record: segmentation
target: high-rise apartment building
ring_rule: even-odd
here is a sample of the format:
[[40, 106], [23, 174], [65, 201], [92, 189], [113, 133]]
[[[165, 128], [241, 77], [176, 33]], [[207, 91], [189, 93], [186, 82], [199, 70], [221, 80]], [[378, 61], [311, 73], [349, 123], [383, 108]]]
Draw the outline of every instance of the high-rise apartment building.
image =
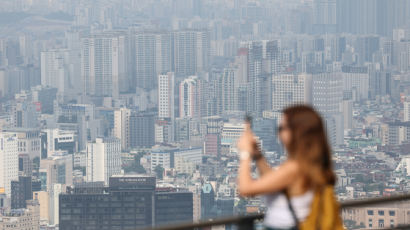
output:
[[233, 68], [225, 68], [221, 76], [220, 81], [220, 90], [221, 110], [222, 112], [229, 111], [233, 111], [237, 110], [238, 106], [237, 93], [237, 86], [238, 82], [237, 77], [237, 70]]
[[134, 34], [135, 48], [135, 72], [136, 76], [135, 81], [136, 87], [147, 89], [153, 89], [156, 84], [157, 79], [156, 79], [159, 74], [163, 74], [172, 70], [172, 47], [171, 32], [157, 32], [143, 31], [139, 31]]
[[11, 181], [18, 179], [18, 141], [17, 134], [15, 133], [0, 132], [0, 166], [1, 164], [0, 171], [0, 188], [4, 188], [6, 194], [9, 198], [11, 194]]
[[158, 118], [167, 118], [171, 119], [171, 122], [175, 117], [175, 77], [174, 73], [170, 72], [166, 73], [168, 74], [162, 74], [158, 75]]
[[315, 0], [314, 3], [314, 31], [318, 33], [335, 32], [336, 32], [337, 26], [336, 1], [338, 0]]
[[337, 8], [337, 18], [338, 32], [343, 32], [357, 34], [376, 34], [388, 36], [392, 36], [393, 29], [398, 28], [404, 28], [408, 26], [409, 22], [408, 18], [410, 13], [409, 9], [410, 3], [406, 0], [391, 1], [387, 0], [373, 1], [375, 0], [336, 0]]
[[117, 138], [96, 138], [95, 142], [88, 143], [87, 148], [87, 162], [86, 173], [88, 182], [103, 182], [106, 184], [108, 184], [110, 176], [121, 174], [121, 141]]
[[186, 117], [197, 118], [201, 116], [201, 82], [197, 76], [192, 76], [182, 81], [179, 85], [179, 116], [182, 118]]
[[130, 146], [130, 126], [129, 128], [130, 122], [129, 124], [131, 114], [131, 110], [126, 108], [121, 108], [114, 111], [114, 124], [113, 135], [121, 140], [121, 149], [124, 150], [128, 149]]
[[126, 54], [128, 49], [126, 36], [120, 33], [103, 33], [101, 34], [95, 34], [82, 39], [82, 61], [81, 65], [82, 69], [82, 75], [84, 82], [84, 90], [86, 95], [101, 97], [112, 97], [117, 98], [119, 95], [119, 83], [126, 81], [127, 65], [128, 60]]
[[75, 82], [74, 79], [71, 79], [69, 68], [70, 55], [69, 50], [62, 49], [60, 50], [52, 50], [41, 52], [41, 85], [51, 87], [58, 89], [59, 94], [64, 95], [69, 90], [73, 90]]
[[176, 76], [185, 77], [191, 76], [203, 71], [207, 71], [210, 61], [210, 39], [208, 31], [196, 30], [182, 30], [173, 32], [174, 63], [174, 69]]
[[404, 102], [403, 103], [404, 108], [403, 111], [403, 121], [410, 121], [410, 101], [406, 101]]

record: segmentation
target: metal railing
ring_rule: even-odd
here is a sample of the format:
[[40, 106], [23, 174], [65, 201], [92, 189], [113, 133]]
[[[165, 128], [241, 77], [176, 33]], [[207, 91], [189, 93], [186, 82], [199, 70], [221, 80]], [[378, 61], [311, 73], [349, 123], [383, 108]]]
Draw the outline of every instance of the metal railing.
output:
[[[237, 230], [245, 230], [254, 229], [255, 223], [263, 219], [265, 214], [251, 214], [253, 215], [238, 216], [205, 220], [196, 222], [183, 223], [177, 224], [172, 224], [165, 226], [161, 226], [154, 228], [148, 228], [145, 230], [190, 230], [206, 228], [210, 229], [210, 227], [214, 226], [233, 225], [237, 226]], [[365, 199], [361, 199], [341, 202], [341, 209], [354, 208], [397, 202], [403, 201], [410, 200], [410, 193], [408, 194], [400, 195], [396, 195], [388, 197], [381, 197]], [[386, 228], [384, 229], [409, 230], [410, 228], [410, 223], [409, 225], [399, 226], [392, 228]]]

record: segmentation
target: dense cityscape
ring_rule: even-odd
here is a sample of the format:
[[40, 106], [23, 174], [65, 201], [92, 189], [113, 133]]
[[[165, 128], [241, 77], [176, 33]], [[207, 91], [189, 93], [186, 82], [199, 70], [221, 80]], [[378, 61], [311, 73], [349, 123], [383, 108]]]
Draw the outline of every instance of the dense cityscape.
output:
[[[252, 116], [252, 129], [259, 140], [265, 156], [273, 167], [286, 160], [286, 153], [277, 138], [277, 131], [283, 108], [302, 103], [311, 104], [322, 115], [332, 150], [337, 183], [335, 188], [340, 201], [403, 194], [410, 190], [410, 0], [48, 0], [0, 0], [0, 229], [14, 230], [97, 229], [135, 229], [228, 216], [263, 213], [265, 209], [262, 197], [242, 198], [237, 191], [238, 152], [236, 143], [244, 128], [244, 116]], [[391, 204], [342, 210], [344, 223], [348, 229], [381, 229], [410, 223], [410, 201]]]

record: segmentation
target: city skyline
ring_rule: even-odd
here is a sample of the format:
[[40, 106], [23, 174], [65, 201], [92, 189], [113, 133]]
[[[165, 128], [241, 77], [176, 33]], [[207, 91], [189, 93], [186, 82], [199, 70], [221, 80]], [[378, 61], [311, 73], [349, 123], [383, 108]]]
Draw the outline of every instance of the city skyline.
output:
[[[335, 188], [339, 201], [402, 194], [410, 190], [410, 0], [91, 0], [1, 0], [0, 5], [0, 228], [9, 229], [12, 221], [22, 229], [28, 225], [36, 229], [134, 229], [243, 214], [261, 213], [267, 210], [261, 197], [245, 199], [238, 195], [236, 180], [239, 161], [236, 143], [244, 129], [244, 117], [252, 116], [252, 128], [269, 163], [274, 167], [286, 160], [286, 151], [278, 140], [277, 133], [283, 109], [291, 105], [308, 104], [317, 110], [322, 117], [333, 154], [334, 169], [338, 179]], [[347, 229], [378, 229], [410, 223], [409, 202], [400, 205], [364, 207], [342, 212]]]

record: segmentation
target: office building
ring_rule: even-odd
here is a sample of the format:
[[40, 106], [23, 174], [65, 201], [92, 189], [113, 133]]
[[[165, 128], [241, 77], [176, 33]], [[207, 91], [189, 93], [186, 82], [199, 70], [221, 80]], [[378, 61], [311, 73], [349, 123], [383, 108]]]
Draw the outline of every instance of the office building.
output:
[[207, 219], [215, 217], [216, 213], [215, 198], [215, 192], [213, 186], [209, 183], [207, 183], [202, 186], [200, 200], [201, 198], [201, 219]]
[[353, 100], [356, 101], [367, 100], [369, 97], [369, 85], [370, 85], [369, 81], [369, 77], [368, 68], [366, 67], [343, 66], [342, 69], [343, 87], [343, 91], [345, 92], [349, 92], [352, 96], [353, 94]]
[[104, 193], [104, 188], [92, 187], [87, 184], [81, 185], [76, 185], [75, 189], [70, 191], [66, 194], [61, 194], [59, 200], [60, 204], [59, 209], [59, 228], [63, 230], [79, 228], [86, 226], [93, 229], [133, 229], [153, 226], [155, 219], [154, 202], [155, 204], [155, 177], [135, 176], [116, 176], [110, 178], [108, 192]]
[[38, 116], [39, 116], [39, 112], [36, 105], [30, 101], [17, 101], [12, 107], [12, 114], [11, 127], [20, 128], [35, 128], [39, 125], [39, 121]]
[[220, 198], [216, 200], [216, 204], [217, 214], [219, 216], [233, 216], [234, 214], [234, 199], [232, 198]]
[[53, 184], [63, 184], [69, 186], [73, 184], [73, 155], [66, 152], [60, 152], [55, 152], [46, 159], [41, 159], [40, 164], [40, 170], [39, 174], [41, 182], [42, 190], [48, 191], [52, 189]]
[[35, 87], [32, 87], [31, 92], [32, 90], [32, 99], [34, 103], [39, 104], [41, 113], [44, 114], [53, 114], [54, 112], [54, 101], [57, 97], [57, 93], [58, 89], [56, 88], [46, 87], [39, 85]]
[[41, 131], [43, 132], [43, 136], [46, 140], [46, 152], [43, 157], [50, 155], [54, 152], [59, 151], [65, 151], [69, 153], [70, 154], [72, 154], [78, 151], [78, 143], [77, 136], [75, 132], [75, 131], [70, 130], [54, 129], [48, 129]]
[[181, 173], [192, 174], [196, 168], [196, 166], [200, 165], [202, 163], [203, 155], [203, 148], [188, 148], [186, 149], [181, 149], [174, 152], [174, 167], [177, 172]]
[[336, 114], [340, 113], [340, 106], [342, 102], [343, 96], [343, 81], [342, 77], [340, 73], [323, 73], [317, 74], [312, 75], [312, 104], [320, 113], [325, 114]]
[[221, 139], [219, 134], [214, 134], [210, 133], [205, 136], [204, 145], [204, 155], [208, 156], [212, 156], [219, 157], [221, 153]]
[[372, 229], [394, 228], [401, 225], [405, 225], [407, 220], [406, 218], [407, 214], [410, 210], [408, 201], [393, 203], [383, 204], [365, 207], [360, 207], [356, 208], [346, 209], [342, 211], [342, 216], [344, 221], [348, 221], [348, 220], [363, 224], [365, 228]]
[[198, 165], [202, 163], [203, 152], [203, 148], [195, 148], [179, 149], [168, 147], [160, 147], [156, 148], [153, 148], [151, 152], [151, 171], [154, 171], [157, 166], [160, 166], [165, 169], [171, 169], [175, 168], [176, 170], [180, 172], [188, 170], [189, 171], [190, 167]]
[[170, 169], [174, 167], [174, 161], [173, 152], [174, 150], [170, 148], [153, 148], [151, 152], [151, 170], [152, 172], [159, 166], [164, 169]]
[[27, 156], [32, 160], [37, 157], [39, 158], [41, 155], [41, 145], [40, 147], [41, 141], [40, 132], [38, 129], [26, 128], [12, 128], [8, 129], [4, 129], [3, 132], [11, 133], [15, 133], [17, 137], [18, 141], [18, 154], [22, 154]]
[[33, 167], [33, 162], [32, 160], [28, 154], [20, 154], [18, 155], [19, 167], [19, 176], [30, 176], [32, 175]]
[[49, 193], [46, 191], [34, 191], [33, 194], [33, 200], [37, 201], [39, 204], [39, 217], [41, 222], [44, 223], [49, 223], [49, 209], [50, 211], [49, 202]]
[[303, 74], [296, 75], [292, 75], [282, 74], [283, 75], [274, 76], [272, 79], [272, 110], [281, 110], [288, 106], [296, 104], [305, 103], [311, 103], [311, 83], [312, 79], [311, 75]]
[[85, 150], [88, 142], [94, 140], [99, 136], [103, 135], [103, 131], [102, 127], [101, 120], [97, 119], [95, 113], [95, 105], [91, 104], [60, 104], [57, 108], [55, 114], [57, 118], [57, 127], [61, 130], [73, 131], [76, 133], [78, 142], [78, 150]]
[[103, 182], [107, 185], [111, 176], [121, 174], [121, 144], [119, 138], [96, 138], [95, 142], [88, 143], [87, 148], [87, 162], [86, 173], [88, 182]]
[[227, 146], [236, 145], [236, 142], [239, 138], [244, 130], [245, 126], [244, 126], [243, 122], [237, 121], [229, 121], [231, 122], [226, 122], [223, 124], [221, 136], [221, 145]]
[[148, 148], [152, 147], [155, 143], [155, 123], [154, 114], [150, 113], [133, 113], [130, 117], [130, 148]]
[[278, 140], [275, 134], [277, 127], [277, 120], [275, 119], [261, 118], [257, 118], [252, 121], [253, 123], [253, 130], [254, 132], [261, 144], [261, 147], [266, 151], [272, 151], [277, 150], [279, 149], [279, 145]]
[[157, 191], [155, 197], [155, 226], [162, 226], [174, 223], [182, 222], [186, 222], [193, 221], [193, 192], [186, 192], [182, 191], [178, 192], [172, 191]]
[[174, 127], [173, 122], [169, 119], [166, 118], [162, 119], [158, 119], [155, 123], [155, 143], [169, 143], [173, 141], [174, 139]]
[[0, 214], [0, 229], [27, 230], [25, 229], [40, 230], [39, 211], [39, 204], [35, 201], [30, 201], [27, 207], [28, 208], [11, 210], [11, 211]]
[[11, 184], [11, 209], [17, 209], [26, 208], [26, 201], [31, 200], [33, 199], [32, 186], [32, 180], [31, 176], [19, 176], [18, 180], [16, 181], [12, 181]]

